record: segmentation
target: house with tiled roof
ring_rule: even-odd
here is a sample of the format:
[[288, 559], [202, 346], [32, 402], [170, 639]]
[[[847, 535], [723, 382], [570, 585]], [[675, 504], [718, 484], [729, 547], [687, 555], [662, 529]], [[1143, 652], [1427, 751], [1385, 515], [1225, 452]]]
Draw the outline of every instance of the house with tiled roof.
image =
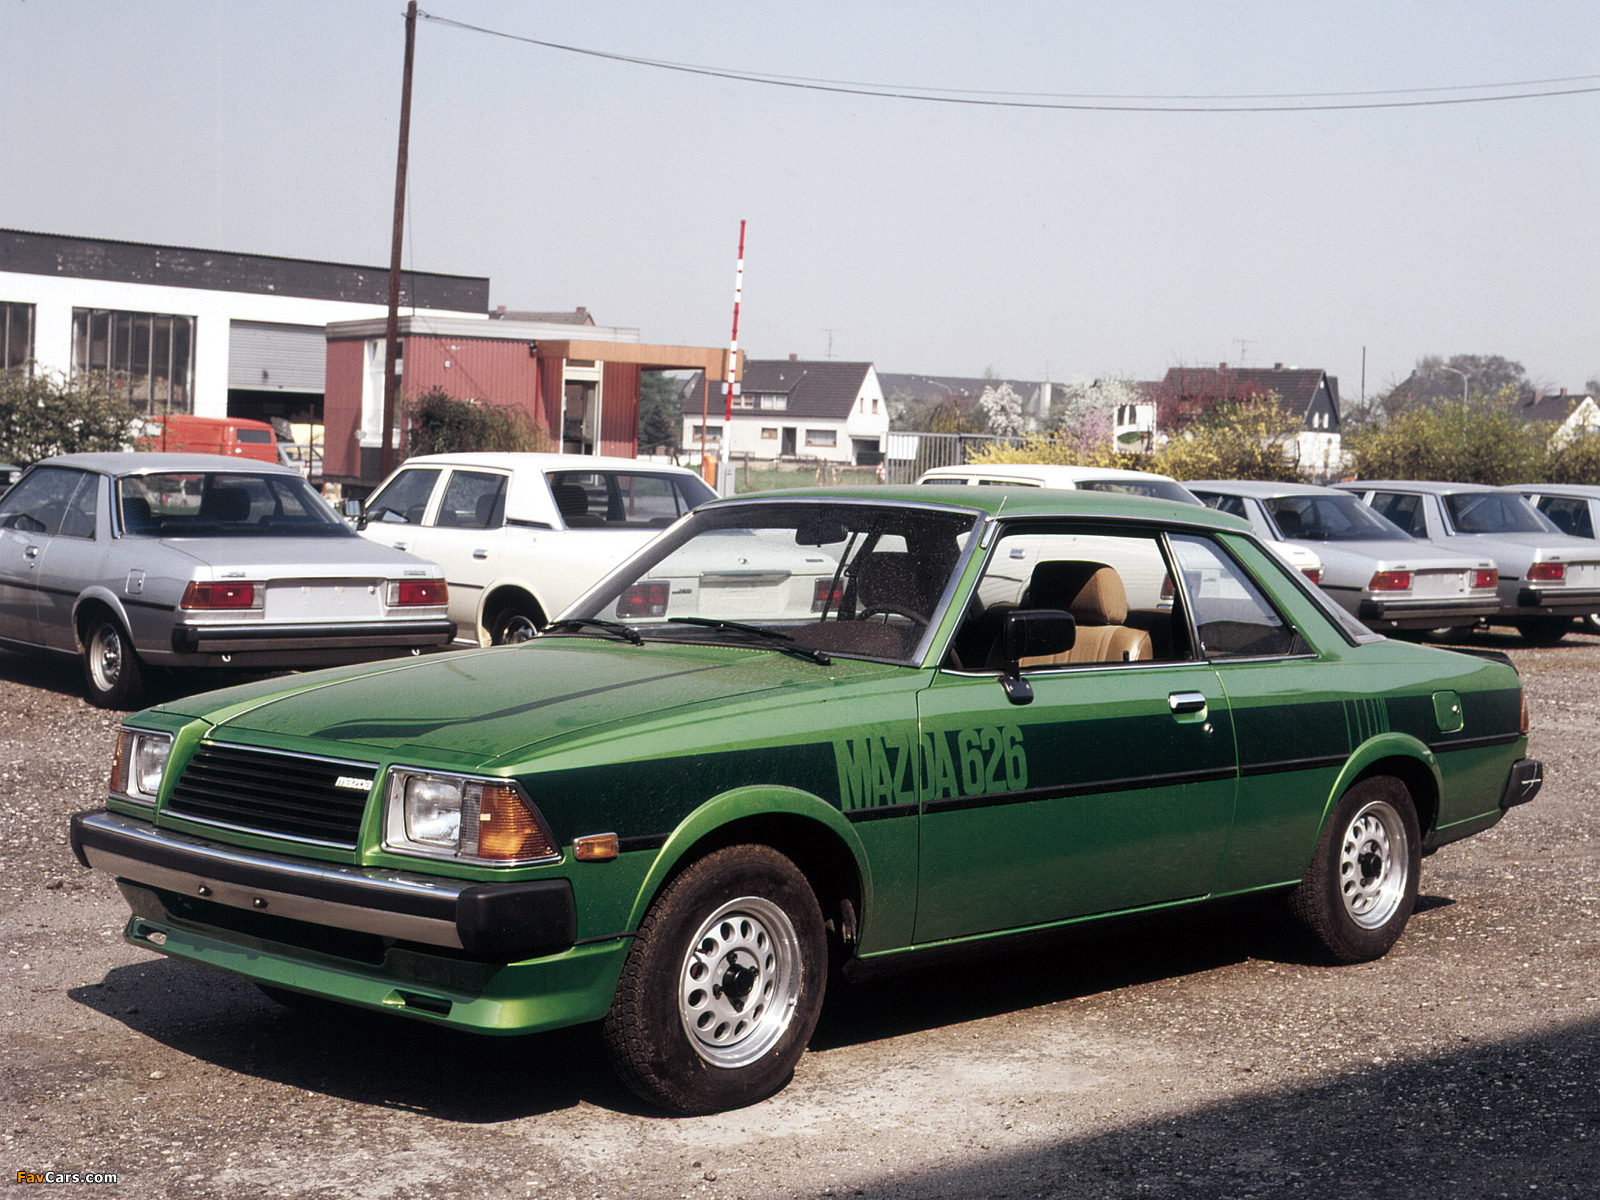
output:
[[732, 421], [726, 420], [726, 402], [720, 385], [713, 382], [708, 392], [700, 373], [688, 378], [683, 388], [683, 446], [692, 452], [701, 448], [703, 427], [706, 449], [725, 460], [805, 460], [844, 464], [872, 464], [879, 461], [889, 425], [887, 406], [875, 367], [871, 362], [802, 361], [792, 357], [786, 360], [746, 360], [740, 395], [734, 399]]
[[1272, 395], [1299, 420], [1299, 459], [1302, 472], [1311, 478], [1332, 478], [1338, 474], [1342, 461], [1338, 380], [1319, 368], [1306, 369], [1275, 364], [1271, 369], [1232, 367], [1223, 362], [1214, 368], [1171, 367], [1163, 379], [1144, 386], [1145, 394], [1155, 403], [1157, 427], [1171, 435], [1224, 404]]

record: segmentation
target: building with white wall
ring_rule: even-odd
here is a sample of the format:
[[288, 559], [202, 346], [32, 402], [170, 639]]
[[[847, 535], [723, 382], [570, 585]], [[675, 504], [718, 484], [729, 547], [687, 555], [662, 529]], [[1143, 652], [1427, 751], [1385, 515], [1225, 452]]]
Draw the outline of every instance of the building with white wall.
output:
[[726, 403], [721, 387], [714, 383], [707, 394], [700, 374], [691, 377], [683, 389], [683, 447], [692, 453], [700, 450], [703, 425], [707, 451], [727, 460], [811, 460], [841, 464], [876, 463], [881, 456], [889, 426], [887, 404], [873, 363], [789, 360], [748, 360], [744, 365], [740, 396], [735, 400], [732, 421], [725, 421]]
[[[188, 412], [203, 416], [282, 417], [321, 424], [327, 352], [326, 327], [330, 322], [382, 318], [387, 310], [387, 268], [0, 229], [0, 368], [23, 366], [67, 376], [101, 370], [119, 381], [130, 399], [151, 413]], [[401, 305], [406, 315], [460, 317], [488, 321], [488, 278], [403, 271]]]

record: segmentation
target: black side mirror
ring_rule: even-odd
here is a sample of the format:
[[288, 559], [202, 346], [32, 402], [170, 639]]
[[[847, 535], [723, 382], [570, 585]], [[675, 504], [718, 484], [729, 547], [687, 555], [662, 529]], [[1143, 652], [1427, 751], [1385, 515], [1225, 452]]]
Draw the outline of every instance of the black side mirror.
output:
[[1011, 703], [1028, 704], [1033, 698], [1032, 686], [1020, 676], [1020, 659], [1047, 656], [1070, 650], [1076, 641], [1076, 620], [1070, 613], [1047, 609], [1025, 609], [1008, 612], [1002, 632], [1002, 648], [1006, 666], [999, 680]]
[[364, 528], [367, 522], [363, 512], [363, 504], [361, 500], [353, 498], [348, 498], [341, 501], [341, 514], [355, 523], [358, 529]]

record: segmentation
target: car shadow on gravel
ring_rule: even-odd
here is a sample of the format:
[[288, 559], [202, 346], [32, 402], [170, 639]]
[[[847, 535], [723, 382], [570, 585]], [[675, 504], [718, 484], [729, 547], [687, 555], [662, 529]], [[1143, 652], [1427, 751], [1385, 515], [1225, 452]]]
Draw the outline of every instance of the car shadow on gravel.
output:
[[[76, 659], [54, 654], [31, 654], [0, 650], [0, 680], [81, 699], [85, 696], [83, 668]], [[177, 671], [146, 668], [145, 686], [135, 705], [142, 708], [202, 692], [268, 677], [279, 672], [205, 671]]]
[[102, 982], [70, 989], [70, 998], [177, 1052], [229, 1071], [366, 1105], [424, 1113], [437, 1119], [472, 1124], [495, 1123], [570, 1108], [583, 1101], [616, 1112], [652, 1113], [612, 1076], [596, 1026], [584, 1026], [543, 1034], [495, 1038], [448, 1029], [407, 1018], [331, 1004], [313, 1006], [304, 1014], [273, 1002], [247, 982], [178, 960], [162, 959], [111, 969]]
[[1600, 1192], [1600, 1105], [1593, 1082], [1600, 1074], [1600, 1022], [1588, 1021], [1553, 1028], [1527, 1039], [1474, 1044], [1463, 1037], [1460, 1050], [1324, 1075], [1305, 1086], [1265, 1089], [1242, 1073], [1231, 1097], [1165, 1118], [1118, 1124], [1110, 1112], [1106, 1131], [1057, 1141], [1042, 1137], [1022, 1149], [974, 1147], [955, 1165], [886, 1178], [819, 1181], [812, 1193], [877, 1200], [1010, 1200], [1021, 1197], [1059, 1200], [1239, 1200], [1251, 1197], [1358, 1197], [1362, 1200], [1467, 1200], [1482, 1197], [1531, 1196], [1546, 1200], [1590, 1200]]

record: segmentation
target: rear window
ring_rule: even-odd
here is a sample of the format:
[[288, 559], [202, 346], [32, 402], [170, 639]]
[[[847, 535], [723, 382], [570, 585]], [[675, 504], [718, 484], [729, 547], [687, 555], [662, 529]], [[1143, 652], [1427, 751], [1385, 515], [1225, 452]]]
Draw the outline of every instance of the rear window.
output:
[[1541, 514], [1521, 496], [1497, 492], [1448, 494], [1444, 498], [1444, 503], [1454, 528], [1461, 533], [1560, 532], [1555, 524]]
[[1157, 479], [1143, 480], [1106, 479], [1102, 480], [1080, 480], [1076, 486], [1081, 490], [1135, 495], [1189, 504], [1198, 504], [1197, 498], [1185, 488], [1173, 481]]
[[547, 473], [553, 499], [566, 528], [664, 528], [716, 494], [697, 477], [615, 471], [562, 470]]
[[235, 432], [237, 442], [253, 444], [271, 444], [275, 438], [270, 430], [261, 430], [246, 428], [238, 428]]
[[125, 534], [174, 538], [226, 537], [332, 537], [356, 535], [299, 475], [259, 475], [240, 472], [162, 472], [121, 477], [116, 483], [121, 527]]

